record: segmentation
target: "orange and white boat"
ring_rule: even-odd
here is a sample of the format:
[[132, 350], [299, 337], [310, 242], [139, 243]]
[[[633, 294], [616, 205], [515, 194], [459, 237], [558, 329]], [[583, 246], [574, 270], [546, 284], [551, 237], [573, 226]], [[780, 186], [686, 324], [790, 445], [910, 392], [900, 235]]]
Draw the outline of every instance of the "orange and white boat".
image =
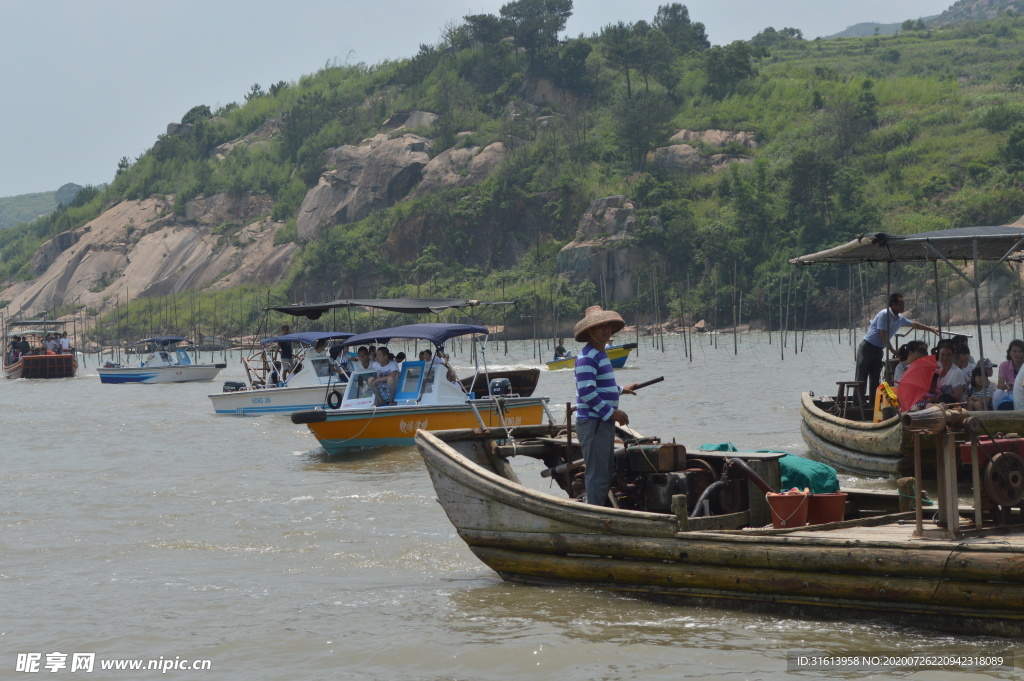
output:
[[[413, 445], [416, 430], [444, 430], [465, 428], [537, 425], [553, 419], [547, 411], [547, 397], [521, 397], [511, 391], [508, 379], [498, 378], [487, 380], [488, 395], [468, 393], [446, 363], [435, 361], [403, 361], [396, 383], [392, 404], [381, 406], [367, 381], [377, 375], [375, 370], [356, 371], [351, 374], [339, 407], [295, 412], [291, 417], [294, 423], [307, 425], [327, 452], [336, 455], [351, 449], [391, 445]], [[352, 346], [386, 343], [394, 339], [419, 339], [431, 341], [440, 350], [446, 340], [459, 336], [480, 334], [485, 337], [480, 354], [485, 355], [487, 327], [462, 324], [431, 323], [393, 327], [351, 337], [344, 344]], [[482, 373], [486, 376], [486, 362]]]

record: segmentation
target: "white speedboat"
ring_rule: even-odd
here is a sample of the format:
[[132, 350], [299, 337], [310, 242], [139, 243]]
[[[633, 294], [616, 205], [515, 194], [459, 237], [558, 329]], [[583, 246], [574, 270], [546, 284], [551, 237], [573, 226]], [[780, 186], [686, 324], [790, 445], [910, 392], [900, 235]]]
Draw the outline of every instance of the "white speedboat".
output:
[[[352, 333], [323, 331], [294, 333], [263, 339], [259, 351], [242, 360], [247, 372], [248, 383], [227, 381], [222, 392], [209, 395], [216, 414], [253, 415], [277, 413], [287, 415], [297, 411], [320, 408], [326, 405], [340, 405], [348, 378], [343, 368], [336, 364], [327, 353], [317, 354], [314, 349], [318, 342], [348, 339]], [[294, 364], [291, 372], [287, 371], [273, 350], [282, 343], [291, 343], [294, 350]]]
[[151, 345], [149, 352], [140, 352], [141, 360], [139, 366], [128, 367], [109, 362], [104, 366], [97, 369], [102, 383], [116, 384], [131, 383], [170, 383], [210, 381], [225, 367], [225, 363], [204, 364], [194, 363], [187, 347], [179, 347], [178, 343], [191, 343], [187, 339], [177, 336], [162, 336], [143, 340], [133, 344], [137, 347]]

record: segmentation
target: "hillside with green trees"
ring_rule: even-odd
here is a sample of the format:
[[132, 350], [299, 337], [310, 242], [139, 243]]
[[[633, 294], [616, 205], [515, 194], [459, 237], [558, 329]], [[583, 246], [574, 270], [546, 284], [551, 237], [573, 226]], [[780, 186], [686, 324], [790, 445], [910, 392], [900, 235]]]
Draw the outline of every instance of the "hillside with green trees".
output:
[[[417, 55], [373, 65], [331, 65], [295, 81], [253, 85], [242, 101], [213, 110], [201, 103], [184, 114], [185, 134], [163, 137], [139, 159], [123, 158], [109, 186], [85, 190], [70, 204], [31, 224], [0, 231], [0, 278], [25, 278], [30, 257], [45, 239], [95, 217], [115, 200], [170, 196], [182, 218], [188, 201], [202, 195], [267, 193], [273, 198], [272, 216], [288, 224], [278, 239], [297, 240], [295, 223], [302, 200], [320, 178], [327, 150], [374, 136], [394, 112], [421, 110], [439, 115], [432, 129], [416, 130], [432, 140], [432, 157], [450, 148], [503, 142], [507, 152], [499, 168], [482, 184], [404, 200], [356, 222], [331, 226], [307, 244], [267, 299], [277, 302], [346, 295], [339, 282], [369, 270], [388, 282], [373, 293], [378, 296], [457, 296], [520, 301], [507, 320], [525, 327], [535, 318], [574, 320], [586, 304], [605, 301], [628, 315], [724, 319], [739, 305], [744, 321], [767, 323], [793, 295], [810, 301], [809, 323], [845, 324], [849, 300], [884, 287], [884, 272], [793, 271], [785, 262], [794, 255], [826, 248], [868, 231], [915, 232], [968, 225], [1009, 223], [1024, 215], [1024, 18], [1009, 11], [992, 20], [935, 27], [911, 19], [894, 35], [805, 40], [797, 29], [768, 27], [750, 40], [712, 47], [701, 24], [681, 3], [665, 4], [648, 21], [610, 23], [594, 36], [563, 37], [573, 0], [513, 0], [496, 15], [472, 15], [445, 25], [441, 42], [421, 45]], [[557, 254], [574, 236], [580, 217], [592, 200], [623, 194], [638, 206], [635, 242], [667, 262], [662, 269], [636, 272], [638, 294], [627, 300], [602, 300], [593, 282], [572, 283], [556, 271]], [[719, 172], [670, 170], [652, 162], [652, 153], [680, 129], [753, 132], [757, 148], [706, 149], [693, 142], [701, 154], [726, 153], [750, 158]], [[434, 246], [403, 262], [385, 256], [383, 246], [398, 226], [414, 218], [437, 226]], [[221, 161], [212, 158], [215, 147], [245, 137], [275, 119], [281, 133], [255, 145], [235, 145]], [[531, 105], [523, 93], [545, 82], [559, 97]], [[930, 286], [930, 272], [908, 268], [899, 275], [909, 286]], [[511, 235], [509, 248], [488, 248], [497, 229]]]
[[33, 193], [0, 198], [0, 229], [25, 222], [29, 222], [45, 216], [51, 213], [61, 205], [69, 204], [83, 187], [69, 182], [55, 191]]

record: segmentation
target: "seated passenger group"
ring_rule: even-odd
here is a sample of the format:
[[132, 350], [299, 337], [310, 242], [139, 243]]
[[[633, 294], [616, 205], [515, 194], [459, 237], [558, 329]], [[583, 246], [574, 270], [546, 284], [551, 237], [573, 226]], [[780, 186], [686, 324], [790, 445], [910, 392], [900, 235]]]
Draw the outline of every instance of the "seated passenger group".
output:
[[[999, 364], [997, 381], [994, 386], [991, 379], [995, 365], [987, 358], [983, 360], [984, 366], [975, 365], [964, 336], [941, 340], [931, 352], [936, 358], [936, 366], [931, 385], [917, 406], [924, 406], [930, 403], [963, 404], [971, 411], [1024, 409], [1024, 371], [1020, 371], [1024, 363], [1024, 341], [1016, 339], [1010, 342], [1006, 355], [1006, 360]], [[898, 352], [899, 362], [894, 371], [893, 382], [896, 386], [912, 363], [928, 355], [926, 345], [921, 341], [912, 341], [900, 347]]]
[[27, 337], [13, 335], [5, 353], [5, 360], [8, 365], [17, 362], [22, 356], [31, 355], [54, 354], [65, 354], [71, 352], [71, 344], [66, 331], [64, 333], [55, 332], [46, 334], [40, 341], [40, 346], [33, 348]]

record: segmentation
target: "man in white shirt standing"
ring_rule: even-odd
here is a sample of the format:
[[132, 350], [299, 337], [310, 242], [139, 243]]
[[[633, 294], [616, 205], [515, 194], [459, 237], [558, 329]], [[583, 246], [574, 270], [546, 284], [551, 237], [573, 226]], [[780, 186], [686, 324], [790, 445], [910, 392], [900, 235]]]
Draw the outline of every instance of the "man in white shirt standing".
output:
[[856, 373], [855, 380], [866, 383], [868, 403], [872, 403], [880, 381], [880, 375], [884, 362], [884, 351], [887, 346], [894, 357], [898, 353], [891, 340], [899, 329], [907, 326], [920, 330], [926, 330], [938, 334], [938, 329], [909, 319], [902, 314], [905, 309], [905, 302], [902, 294], [894, 293], [890, 297], [888, 308], [882, 310], [872, 319], [867, 332], [857, 350]]

